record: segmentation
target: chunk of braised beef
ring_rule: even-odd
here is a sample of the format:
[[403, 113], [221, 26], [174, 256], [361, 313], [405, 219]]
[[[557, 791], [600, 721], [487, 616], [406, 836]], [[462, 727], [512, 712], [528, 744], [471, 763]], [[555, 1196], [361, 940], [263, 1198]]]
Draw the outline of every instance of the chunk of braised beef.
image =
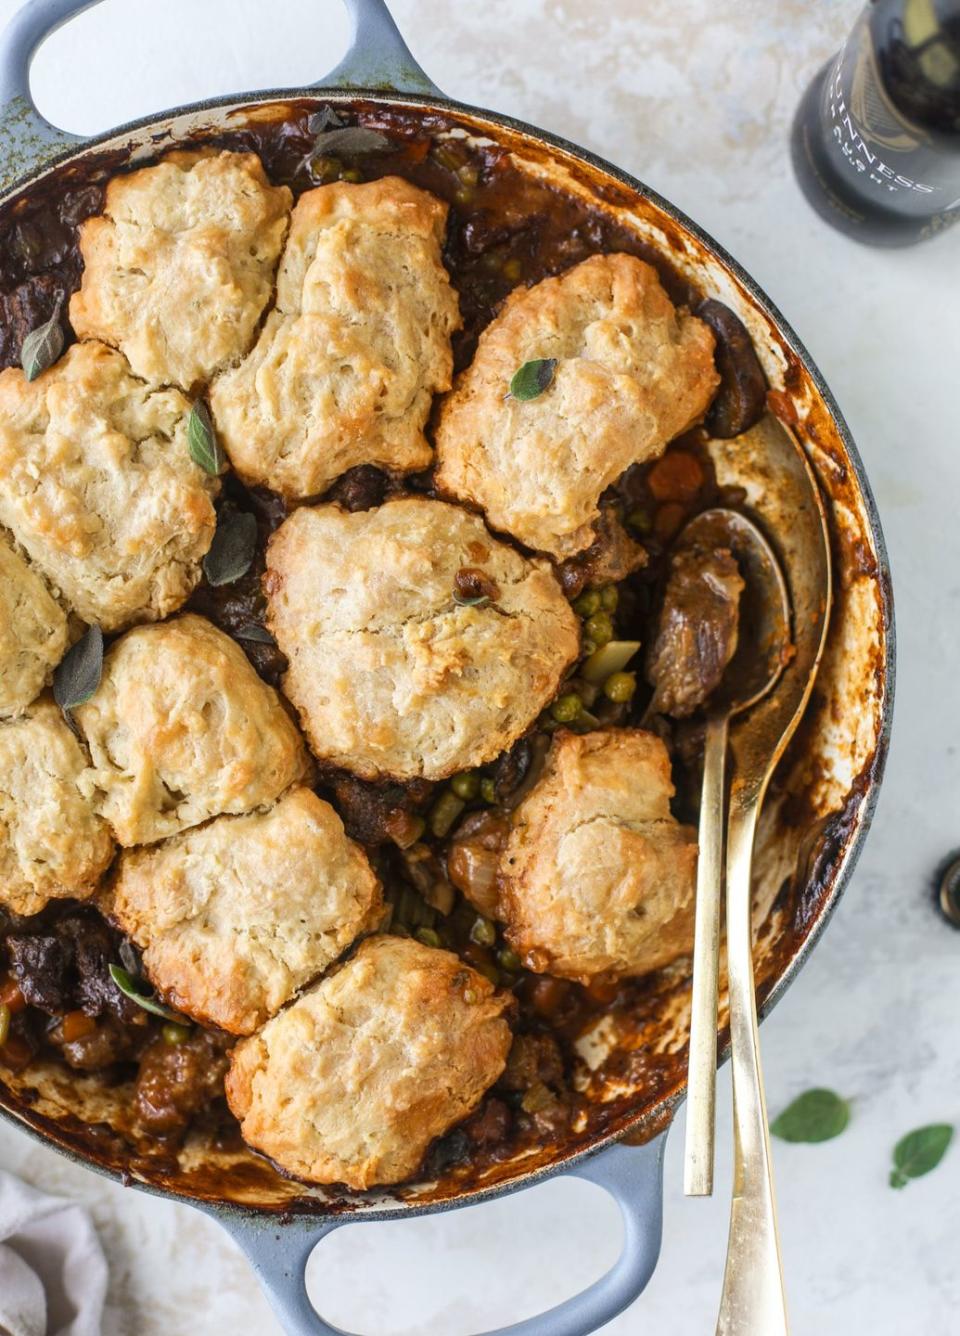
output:
[[510, 1091], [524, 1092], [538, 1085], [562, 1085], [564, 1078], [564, 1067], [560, 1048], [553, 1036], [545, 1033], [518, 1033], [514, 1038], [507, 1060], [506, 1067], [499, 1080], [499, 1086]]
[[7, 944], [11, 970], [27, 1003], [50, 1015], [59, 1015], [69, 1007], [73, 994], [72, 954], [69, 944], [53, 931], [9, 937]]
[[494, 1097], [487, 1099], [473, 1115], [463, 1123], [463, 1130], [473, 1146], [488, 1150], [503, 1143], [509, 1135], [512, 1125], [512, 1114], [507, 1104]]
[[739, 625], [739, 601], [744, 582], [730, 550], [693, 547], [681, 549], [673, 555], [657, 632], [647, 660], [647, 678], [654, 691], [652, 710], [680, 719], [695, 713], [718, 687], [736, 649]]
[[119, 938], [99, 916], [87, 911], [66, 917], [57, 924], [56, 931], [72, 955], [74, 975], [73, 1000], [76, 1007], [91, 1016], [110, 1015], [123, 1023], [135, 1018], [141, 1009], [118, 989], [109, 974], [109, 965], [119, 963]]
[[619, 507], [616, 503], [601, 503], [599, 518], [594, 525], [595, 541], [584, 552], [566, 560], [557, 567], [557, 573], [562, 587], [568, 598], [574, 598], [586, 588], [598, 588], [624, 580], [635, 571], [645, 566], [649, 560], [647, 550], [628, 534], [620, 518]]
[[178, 1043], [169, 1044], [160, 1036], [153, 1040], [143, 1052], [136, 1081], [135, 1100], [138, 1116], [146, 1128], [159, 1136], [178, 1137], [185, 1132], [192, 1118], [222, 1094], [223, 1080], [227, 1067], [227, 1037], [195, 1029], [189, 1037]]
[[755, 424], [764, 413], [766, 401], [767, 381], [746, 327], [729, 307], [713, 299], [706, 299], [696, 306], [694, 313], [709, 325], [716, 339], [715, 360], [721, 383], [706, 417], [706, 426], [714, 437], [725, 439], [739, 435]]
[[440, 1177], [449, 1170], [463, 1164], [469, 1159], [471, 1151], [471, 1141], [462, 1127], [457, 1127], [445, 1136], [437, 1140], [429, 1151], [424, 1164], [425, 1177]]
[[382, 504], [389, 484], [389, 478], [384, 472], [372, 465], [360, 465], [350, 469], [339, 478], [328, 493], [328, 499], [337, 502], [349, 511], [355, 512], [368, 510]]
[[[122, 1024], [110, 1017], [102, 1021], [89, 1033], [64, 1043], [54, 1030], [47, 1038], [58, 1047], [68, 1065], [77, 1070], [88, 1071], [100, 1071], [133, 1058], [141, 1040], [136, 1027]], [[146, 1027], [146, 1013], [141, 1013], [144, 1018], [143, 1031]]]
[[393, 783], [371, 783], [346, 775], [339, 775], [331, 780], [337, 802], [337, 807], [349, 835], [363, 844], [374, 846], [394, 840], [400, 826], [399, 818], [419, 811], [429, 798], [433, 786], [429, 781], [413, 780], [403, 784]]
[[49, 319], [53, 313], [58, 299], [65, 297], [65, 290], [61, 281], [52, 274], [39, 274], [27, 278], [7, 293], [0, 293], [0, 367], [19, 366], [23, 341], [30, 332]]

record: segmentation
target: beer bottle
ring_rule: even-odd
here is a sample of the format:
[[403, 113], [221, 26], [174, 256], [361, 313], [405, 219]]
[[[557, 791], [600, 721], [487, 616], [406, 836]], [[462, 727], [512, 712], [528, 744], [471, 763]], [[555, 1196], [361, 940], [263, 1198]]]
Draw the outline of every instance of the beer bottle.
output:
[[873, 0], [863, 12], [839, 54], [816, 75], [802, 100], [794, 122], [791, 143], [793, 165], [802, 189], [817, 212], [839, 229], [864, 242], [880, 246], [903, 246], [932, 237], [960, 219], [960, 0]]

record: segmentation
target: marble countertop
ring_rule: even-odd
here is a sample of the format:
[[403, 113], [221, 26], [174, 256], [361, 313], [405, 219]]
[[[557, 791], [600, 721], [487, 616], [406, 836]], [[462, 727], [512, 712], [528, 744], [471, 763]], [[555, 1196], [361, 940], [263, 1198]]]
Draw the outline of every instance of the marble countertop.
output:
[[[450, 95], [527, 119], [592, 149], [644, 179], [700, 222], [739, 259], [773, 297], [814, 355], [848, 418], [875, 488], [893, 561], [900, 644], [897, 717], [887, 778], [870, 839], [845, 899], [802, 976], [762, 1029], [768, 1096], [774, 1111], [810, 1085], [830, 1085], [853, 1100], [853, 1124], [842, 1138], [822, 1146], [774, 1146], [787, 1285], [796, 1333], [950, 1336], [960, 1319], [960, 1147], [933, 1174], [896, 1193], [886, 1185], [891, 1148], [902, 1133], [923, 1122], [960, 1120], [959, 936], [934, 909], [930, 878], [940, 858], [960, 841], [960, 523], [960, 450], [956, 393], [960, 330], [960, 231], [902, 253], [867, 250], [831, 231], [808, 209], [791, 177], [786, 141], [791, 114], [808, 79], [839, 43], [859, 8], [855, 0], [814, 7], [800, 0], [689, 0], [669, 6], [642, 0], [488, 0], [480, 6], [452, 6], [445, 0], [394, 0], [395, 17], [425, 69]], [[620, 1245], [617, 1210], [599, 1190], [572, 1183], [550, 1183], [505, 1202], [439, 1217], [338, 1232], [313, 1258], [309, 1283], [329, 1319], [375, 1336], [460, 1336], [538, 1311], [587, 1283], [611, 1263]], [[311, 82], [335, 62], [347, 39], [338, 0], [166, 0], [162, 25], [146, 0], [110, 0], [50, 40], [35, 66], [34, 88], [48, 115], [82, 132], [227, 89]], [[198, 1336], [225, 1330], [269, 1336], [279, 1331], [247, 1265], [219, 1227], [192, 1211], [97, 1178], [1, 1124], [0, 1165], [90, 1205], [110, 1256], [111, 1282], [105, 1332], [112, 1336]], [[726, 1240], [729, 1181], [729, 1080], [721, 1080], [721, 1172], [713, 1200], [685, 1201], [681, 1191], [682, 1126], [673, 1129], [667, 1154], [665, 1241], [659, 1269], [641, 1302], [605, 1329], [613, 1336], [655, 1331], [664, 1336], [700, 1336], [714, 1329]], [[18, 0], [0, 0], [0, 21], [16, 10]]]

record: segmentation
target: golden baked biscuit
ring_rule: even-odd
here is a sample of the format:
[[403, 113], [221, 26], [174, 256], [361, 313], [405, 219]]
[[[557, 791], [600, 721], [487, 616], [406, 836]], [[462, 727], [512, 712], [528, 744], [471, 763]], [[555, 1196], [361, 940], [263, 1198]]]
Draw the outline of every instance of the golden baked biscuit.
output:
[[239, 816], [223, 816], [153, 847], [123, 852], [112, 884], [100, 899], [101, 910], [141, 947], [146, 974], [171, 1005], [202, 1022], [238, 1034], [250, 1034], [338, 958], [359, 935], [373, 929], [383, 916], [380, 886], [362, 849], [347, 837], [336, 811], [306, 787], [291, 789], [270, 810]]
[[601, 975], [620, 977], [642, 975], [691, 950], [697, 849], [696, 832], [673, 818], [669, 803], [674, 793], [667, 750], [660, 738], [642, 730], [617, 728], [578, 735], [565, 731], [557, 733], [541, 778], [514, 813], [511, 831], [500, 861], [499, 910], [510, 943], [532, 969], [582, 981]]
[[47, 590], [42, 578], [29, 567], [0, 531], [0, 719], [18, 714], [34, 700], [51, 679], [53, 670], [66, 652], [68, 635], [66, 615]]
[[[316, 757], [370, 779], [383, 776], [437, 779], [495, 758], [523, 732], [555, 694], [565, 672], [578, 653], [578, 622], [546, 561], [527, 559], [489, 534], [480, 518], [452, 505], [422, 498], [406, 498], [352, 514], [333, 504], [297, 509], [278, 529], [269, 544], [265, 580], [268, 623], [289, 663], [282, 690], [296, 706]], [[493, 597], [472, 607], [459, 603], [458, 579], [468, 594], [476, 580], [491, 582]]]
[[83, 620], [113, 631], [133, 622], [160, 619], [184, 603], [201, 576], [201, 559], [209, 547], [217, 524], [212, 499], [220, 485], [191, 460], [186, 437], [191, 405], [178, 390], [152, 388], [132, 375], [123, 356], [100, 343], [74, 344], [59, 362], [30, 383], [18, 368], [0, 373], [0, 523], [6, 525], [37, 567]]
[[433, 457], [423, 431], [435, 392], [449, 388], [452, 374], [451, 335], [460, 325], [458, 301], [440, 257], [448, 206], [399, 178], [389, 177], [365, 184], [335, 183], [306, 192], [297, 202], [278, 275], [277, 300], [253, 351], [239, 367], [226, 371], [212, 387], [211, 404], [221, 438], [235, 468], [248, 484], [263, 484], [287, 496], [301, 498], [319, 494], [349, 467], [368, 463], [398, 471], [418, 470]]
[[36, 914], [52, 899], [64, 897], [84, 898], [91, 894], [112, 858], [115, 849], [109, 830], [80, 790], [79, 781], [88, 762], [82, 748], [57, 707], [44, 697], [15, 719], [0, 722], [0, 903], [17, 914]]
[[273, 689], [260, 679], [240, 647], [203, 617], [188, 614], [162, 624], [135, 628], [114, 643], [106, 655], [100, 685], [90, 700], [73, 713], [90, 749], [92, 764], [80, 781], [123, 847], [157, 841], [223, 813], [240, 814], [268, 804], [309, 772], [309, 760], [298, 732]]
[[503, 1070], [512, 1035], [503, 1013], [511, 1003], [509, 995], [495, 994], [491, 984], [452, 953], [424, 946], [410, 939], [382, 936], [366, 940], [353, 958], [233, 1050], [226, 1085], [227, 1099], [246, 1141], [296, 1177], [319, 1183], [343, 1182], [355, 1190], [402, 1181], [416, 1171], [431, 1141], [468, 1115]]
[[[600, 495], [631, 465], [660, 455], [668, 442], [702, 417], [720, 381], [713, 362], [714, 337], [706, 324], [673, 306], [651, 266], [625, 253], [590, 257], [560, 276], [514, 291], [482, 335], [473, 361], [442, 406], [436, 437], [439, 489], [483, 509], [492, 528], [512, 534], [528, 546], [564, 560], [592, 544]], [[507, 394], [513, 376], [525, 363], [539, 359], [557, 359], [552, 383], [534, 399], [520, 401]]]
[[80, 249], [84, 263], [81, 289], [70, 299], [70, 320], [80, 339], [97, 339], [121, 349], [137, 375], [155, 384], [170, 384], [189, 389], [247, 351], [272, 292], [274, 274], [287, 227], [292, 196], [287, 186], [272, 187], [256, 154], [208, 150], [172, 152], [157, 165], [111, 179], [107, 188], [103, 214], [87, 219], [80, 227]]

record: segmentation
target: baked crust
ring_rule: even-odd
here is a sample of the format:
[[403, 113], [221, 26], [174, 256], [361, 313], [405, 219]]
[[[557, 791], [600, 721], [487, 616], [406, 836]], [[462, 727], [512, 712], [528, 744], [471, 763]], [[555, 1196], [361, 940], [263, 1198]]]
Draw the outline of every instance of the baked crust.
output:
[[307, 788], [290, 789], [270, 810], [239, 816], [223, 816], [151, 848], [123, 852], [110, 889], [101, 897], [100, 907], [143, 951], [143, 963], [150, 980], [173, 1006], [200, 1021], [240, 1035], [252, 1033], [312, 979], [321, 974], [360, 934], [373, 930], [383, 915], [380, 886], [362, 849], [346, 836], [340, 819], [332, 807]]
[[695, 830], [677, 823], [668, 806], [674, 793], [667, 750], [659, 738], [643, 730], [617, 728], [578, 735], [565, 731], [557, 733], [541, 778], [515, 812], [510, 835], [500, 860], [499, 909], [509, 941], [531, 968], [584, 982], [596, 976], [629, 977], [655, 970], [691, 949], [697, 849]]
[[136, 628], [115, 641], [106, 655], [100, 685], [91, 699], [74, 713], [90, 751], [92, 763], [80, 783], [123, 847], [157, 841], [223, 813], [240, 814], [270, 803], [309, 772], [309, 760], [298, 732], [275, 691], [259, 677], [237, 644], [202, 617], [190, 613], [163, 624]]
[[286, 186], [271, 186], [255, 153], [204, 151], [172, 152], [157, 165], [113, 178], [107, 187], [104, 213], [81, 224], [79, 243], [84, 265], [81, 287], [70, 300], [70, 320], [80, 339], [98, 339], [122, 350], [137, 375], [155, 384], [173, 384], [187, 390], [248, 350], [272, 291], [273, 277], [286, 230], [293, 195]]
[[[267, 621], [290, 665], [282, 689], [296, 706], [316, 757], [370, 779], [380, 776], [438, 779], [493, 759], [519, 737], [553, 696], [578, 651], [579, 624], [546, 561], [530, 560], [490, 536], [481, 519], [455, 506], [423, 498], [404, 498], [365, 512], [348, 513], [335, 503], [296, 510], [275, 533], [267, 550]], [[486, 606], [461, 606], [454, 600], [455, 578], [464, 567], [479, 569], [497, 585], [498, 598]]]
[[[528, 546], [563, 560], [591, 546], [600, 496], [631, 464], [651, 459], [663, 451], [668, 442], [702, 417], [720, 381], [713, 363], [714, 338], [706, 323], [674, 308], [652, 267], [627, 253], [591, 256], [562, 275], [514, 291], [481, 336], [474, 359], [442, 406], [436, 434], [439, 490], [483, 509], [492, 528], [512, 534]], [[554, 381], [539, 397], [521, 403], [507, 394], [513, 374], [529, 360], [557, 358]]]
[[81, 746], [52, 700], [40, 699], [17, 718], [0, 722], [0, 902], [16, 914], [35, 915], [52, 899], [64, 897], [85, 898], [92, 893], [113, 856], [114, 845], [108, 828], [82, 793], [79, 782], [88, 762]]
[[227, 1099], [246, 1141], [295, 1176], [316, 1183], [342, 1182], [355, 1189], [399, 1182], [415, 1173], [431, 1141], [468, 1115], [503, 1070], [512, 1035], [503, 1013], [510, 1004], [509, 995], [495, 995], [491, 984], [452, 953], [423, 946], [410, 939], [382, 936], [366, 940], [353, 958], [233, 1050], [226, 1085]]
[[448, 206], [435, 197], [394, 176], [361, 185], [335, 183], [306, 192], [297, 202], [278, 275], [277, 300], [252, 353], [239, 367], [225, 372], [212, 387], [211, 404], [221, 438], [235, 468], [248, 484], [263, 484], [292, 498], [321, 494], [341, 473], [358, 464], [372, 464], [402, 473], [426, 467], [433, 455], [423, 431], [434, 393], [450, 387], [452, 371], [451, 335], [460, 324], [457, 298], [440, 257]]
[[132, 375], [123, 356], [100, 343], [74, 344], [59, 362], [30, 383], [18, 368], [0, 373], [0, 518], [39, 569], [83, 620], [109, 630], [165, 616], [183, 604], [200, 578], [200, 563], [213, 538], [216, 520], [212, 499], [220, 484], [191, 461], [186, 440], [190, 404], [178, 390], [152, 388]]
[[22, 712], [50, 682], [53, 670], [62, 658], [67, 646], [68, 635], [66, 615], [49, 592], [40, 576], [34, 572], [0, 531], [0, 719], [12, 717]]

